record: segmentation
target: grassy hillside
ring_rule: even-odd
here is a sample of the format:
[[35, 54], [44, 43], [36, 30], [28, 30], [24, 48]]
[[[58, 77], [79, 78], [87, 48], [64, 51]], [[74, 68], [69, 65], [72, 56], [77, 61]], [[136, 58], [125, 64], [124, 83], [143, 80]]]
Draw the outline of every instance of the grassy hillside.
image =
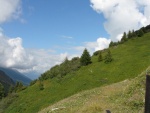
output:
[[[82, 66], [79, 70], [72, 73], [68, 74], [62, 79], [61, 80], [57, 78], [53, 79], [48, 79], [44, 81], [43, 82], [44, 89], [42, 90], [39, 89], [39, 84], [42, 84], [38, 81], [34, 85], [29, 87], [25, 90], [19, 93], [17, 99], [4, 111], [7, 113], [35, 113], [44, 108], [59, 101], [72, 95], [80, 92], [80, 91], [92, 89], [97, 87], [104, 86], [114, 83], [122, 81], [126, 79], [130, 79], [135, 77], [146, 69], [150, 64], [150, 33], [146, 33], [143, 37], [131, 39], [123, 44], [110, 48], [111, 54], [112, 52], [113, 62], [106, 64], [103, 62], [97, 62], [97, 57], [99, 56], [93, 56], [92, 59], [93, 63], [87, 66]], [[105, 54], [104, 52], [103, 55]]]
[[[96, 88], [91, 90], [83, 91], [68, 98], [62, 100], [44, 109], [37, 113], [103, 113], [107, 110], [109, 110], [113, 113], [142, 113], [144, 112], [144, 108], [145, 90], [145, 79], [146, 79], [145, 75], [145, 71], [139, 75], [135, 78], [130, 80], [128, 79], [121, 82], [115, 83], [107, 86]], [[150, 66], [148, 69], [150, 70]]]

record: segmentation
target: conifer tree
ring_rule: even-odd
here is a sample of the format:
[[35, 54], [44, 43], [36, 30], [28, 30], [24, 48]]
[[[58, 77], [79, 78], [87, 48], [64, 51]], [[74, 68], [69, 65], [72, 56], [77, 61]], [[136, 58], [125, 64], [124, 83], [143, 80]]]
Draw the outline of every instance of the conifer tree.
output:
[[136, 37], [137, 36], [134, 30], [132, 30], [132, 37]]
[[102, 53], [100, 52], [99, 51], [98, 62], [101, 62], [103, 60], [102, 57]]
[[142, 29], [143, 33], [146, 33], [147, 32], [145, 27], [140, 28]]
[[9, 89], [8, 93], [12, 93], [14, 89], [15, 88], [11, 85], [9, 88]]
[[122, 37], [121, 42], [123, 42], [127, 41], [127, 36], [125, 31]]
[[111, 54], [110, 50], [109, 49], [105, 57], [105, 63], [108, 63], [112, 61], [113, 60]]
[[130, 30], [129, 29], [128, 36], [129, 39], [132, 38], [132, 34]]
[[82, 66], [85, 66], [93, 62], [91, 62], [91, 57], [87, 49], [86, 48], [83, 52], [83, 53], [80, 59], [80, 62]]
[[112, 40], [109, 45], [109, 47], [112, 47], [114, 44]]
[[138, 32], [138, 36], [141, 37], [145, 34], [144, 33], [142, 29], [141, 28]]
[[69, 61], [67, 57], [66, 57], [63, 62], [64, 63], [68, 63]]

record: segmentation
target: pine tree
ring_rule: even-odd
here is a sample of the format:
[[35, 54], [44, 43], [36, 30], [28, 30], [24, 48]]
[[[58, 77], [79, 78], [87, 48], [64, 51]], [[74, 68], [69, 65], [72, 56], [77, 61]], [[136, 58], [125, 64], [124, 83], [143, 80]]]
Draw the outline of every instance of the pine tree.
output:
[[67, 57], [66, 57], [63, 62], [64, 63], [68, 63], [69, 61]]
[[145, 34], [144, 33], [142, 29], [141, 28], [138, 32], [138, 36], [141, 37]]
[[129, 39], [132, 38], [132, 34], [130, 30], [129, 29], [128, 36]]
[[8, 93], [12, 93], [14, 89], [15, 88], [11, 85], [9, 88], [9, 89]]
[[125, 31], [122, 37], [121, 42], [123, 42], [127, 41], [127, 36]]
[[100, 52], [99, 51], [98, 62], [101, 62], [103, 60], [102, 57], [102, 53]]
[[83, 53], [80, 59], [80, 62], [82, 66], [85, 66], [93, 62], [91, 62], [91, 57], [87, 49], [86, 48], [83, 52]]
[[113, 60], [111, 54], [110, 50], [109, 49], [105, 57], [105, 63], [108, 63], [112, 61]]
[[132, 30], [132, 37], [136, 37], [137, 36], [134, 30]]
[[22, 82], [17, 81], [15, 87], [14, 86], [14, 91], [17, 92], [21, 91], [23, 89], [23, 85]]
[[145, 27], [140, 28], [142, 29], [143, 33], [146, 33], [147, 32]]
[[109, 45], [109, 47], [115, 46], [114, 45], [113, 41], [112, 40]]

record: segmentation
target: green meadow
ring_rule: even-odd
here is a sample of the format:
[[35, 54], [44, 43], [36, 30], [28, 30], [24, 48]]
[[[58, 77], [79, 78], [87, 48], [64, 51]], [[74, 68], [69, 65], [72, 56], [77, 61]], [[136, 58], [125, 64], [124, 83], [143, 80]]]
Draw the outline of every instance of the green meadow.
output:
[[[110, 49], [113, 60], [112, 62], [106, 64], [104, 61], [100, 62], [98, 62], [98, 56], [92, 56], [92, 63], [89, 65], [85, 66], [81, 66], [80, 69], [74, 72], [68, 74], [61, 79], [61, 80], [56, 78], [44, 80], [42, 82], [44, 89], [40, 91], [39, 87], [40, 81], [38, 81], [33, 85], [28, 87], [24, 90], [18, 93], [18, 95], [13, 101], [10, 105], [3, 110], [4, 113], [35, 113], [42, 110], [47, 107], [53, 105], [59, 101], [69, 97], [75, 94], [80, 94], [80, 92], [89, 91], [87, 90], [92, 91], [92, 89], [99, 88], [97, 89], [101, 88], [99, 93], [97, 94], [100, 96], [102, 95], [110, 89], [111, 91], [111, 84], [113, 88], [111, 92], [115, 92], [113, 89], [122, 88], [123, 88], [130, 83], [132, 87], [132, 79], [136, 77], [147, 69], [150, 65], [150, 33], [146, 33], [141, 37], [133, 38], [123, 43], [116, 46], [111, 47]], [[95, 101], [91, 104], [87, 104], [87, 106], [83, 106], [78, 100], [76, 107], [77, 107], [81, 104], [84, 108], [79, 110], [81, 112], [89, 113], [86, 111], [88, 111], [97, 109], [95, 112], [91, 111], [90, 113], [95, 113], [99, 111], [102, 111], [108, 107], [109, 110], [108, 106], [105, 107], [100, 104], [100, 105]], [[120, 96], [110, 95], [109, 96], [109, 101], [108, 102], [116, 103], [115, 107], [111, 107], [114, 108], [111, 110], [117, 109], [117, 108], [118, 103], [113, 100], [118, 97], [118, 98], [122, 98]], [[126, 101], [121, 99], [117, 101], [120, 102], [120, 103]], [[102, 54], [103, 58], [104, 57], [106, 53], [105, 50]], [[84, 94], [84, 98], [88, 98], [88, 94]], [[75, 107], [74, 109], [75, 109], [73, 113], [77, 112], [78, 113], [78, 112]], [[123, 108], [118, 108], [121, 111], [119, 112], [122, 113], [121, 110], [123, 111]], [[5, 103], [5, 99], [1, 101], [1, 103]], [[116, 90], [117, 93], [113, 94], [120, 94], [118, 90]], [[120, 81], [125, 81], [123, 80], [128, 80], [126, 83]], [[2, 104], [0, 104], [0, 109], [2, 109]], [[93, 93], [93, 95], [97, 95], [93, 92], [89, 94]], [[104, 105], [108, 105], [106, 101]], [[117, 86], [114, 86], [116, 82]], [[49, 112], [50, 111], [46, 111], [45, 113]], [[105, 91], [105, 87], [106, 89], [107, 91]], [[100, 99], [103, 97], [99, 97]], [[61, 113], [65, 113], [67, 112], [63, 112]], [[71, 110], [70, 112], [67, 113], [71, 113]], [[89, 110], [87, 108], [88, 106]], [[80, 99], [83, 100], [85, 99]], [[141, 107], [140, 110], [142, 109]]]

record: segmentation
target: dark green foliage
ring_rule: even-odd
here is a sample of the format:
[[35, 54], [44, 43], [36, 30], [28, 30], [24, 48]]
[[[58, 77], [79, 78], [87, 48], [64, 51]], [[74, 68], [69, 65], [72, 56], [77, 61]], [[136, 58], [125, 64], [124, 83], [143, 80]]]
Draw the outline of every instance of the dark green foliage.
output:
[[111, 53], [109, 49], [105, 57], [105, 63], [109, 63], [113, 60], [111, 54]]
[[50, 78], [53, 78], [59, 75], [60, 70], [60, 66], [59, 65], [55, 65], [57, 66], [52, 67], [49, 72], [48, 75]]
[[137, 37], [137, 36], [134, 30], [132, 30], [132, 37]]
[[91, 61], [91, 57], [87, 49], [86, 48], [83, 52], [83, 53], [80, 59], [80, 62], [82, 66], [85, 66], [92, 63]]
[[132, 38], [132, 34], [130, 30], [129, 29], [128, 35], [127, 35], [129, 39]]
[[23, 85], [22, 82], [18, 82], [18, 80], [14, 88], [13, 92], [19, 92], [27, 88], [26, 87], [26, 86]]
[[67, 57], [66, 57], [64, 61], [64, 62], [59, 65], [57, 65], [53, 67], [49, 70], [41, 75], [39, 78], [39, 80], [43, 81], [44, 80], [48, 79], [48, 78], [52, 79], [57, 77], [58, 79], [62, 79], [66, 74], [71, 73], [79, 69], [80, 67], [80, 61], [79, 57], [77, 57], [71, 58], [73, 59], [69, 61]]
[[9, 91], [9, 87], [12, 85], [13, 87], [15, 84], [15, 83], [5, 72], [0, 70], [0, 82], [3, 86], [4, 87], [5, 97], [7, 95]]
[[95, 56], [99, 55], [100, 50], [96, 51], [92, 54]]
[[117, 46], [119, 43], [120, 42], [115, 42], [111, 41], [109, 45], [109, 47]]
[[34, 85], [37, 81], [37, 79], [34, 80], [30, 82], [30, 86]]
[[148, 25], [146, 27], [145, 26], [146, 32], [150, 32], [150, 25]]
[[66, 57], [64, 61], [61, 65], [59, 71], [59, 75], [61, 78], [67, 74], [68, 72], [69, 74], [69, 70], [70, 66], [69, 63], [70, 63], [67, 57]]
[[14, 101], [18, 96], [18, 94], [16, 93], [12, 93], [10, 94], [5, 98], [0, 101], [0, 113], [4, 113], [5, 109], [6, 109], [10, 106], [9, 105], [13, 103]]
[[109, 45], [109, 47], [112, 47], [113, 45], [113, 41], [111, 41]]
[[127, 41], [127, 36], [125, 31], [122, 37], [121, 42], [123, 42]]
[[145, 27], [143, 27], [140, 29], [144, 32], [142, 33], [146, 33], [147, 32]]
[[0, 82], [0, 99], [2, 99], [3, 98], [5, 93], [4, 92], [4, 88], [2, 84]]
[[18, 82], [18, 80], [15, 87], [18, 88], [24, 87], [23, 86], [22, 82]]
[[42, 80], [40, 81], [48, 79], [48, 76], [44, 73], [40, 75], [42, 76], [39, 77], [39, 80]]
[[59, 66], [59, 75], [58, 73], [57, 77], [61, 77], [61, 78], [69, 73], [70, 73], [79, 69], [80, 67], [80, 61], [79, 63], [80, 59], [77, 57], [74, 58], [70, 61], [66, 58], [63, 63]]
[[[143, 36], [144, 34], [150, 31], [150, 30], [149, 26], [145, 26], [147, 27], [142, 27], [142, 28], [136, 31], [132, 30], [132, 33], [129, 29], [129, 31], [127, 35], [125, 31], [123, 35], [122, 37], [121, 42], [122, 43], [123, 43], [129, 39], [134, 38], [138, 36], [139, 37]], [[109, 47], [114, 46], [113, 42], [111, 42], [110, 45], [111, 46]], [[118, 42], [118, 44], [119, 44], [119, 43]]]
[[143, 30], [141, 28], [138, 32], [138, 37], [142, 37], [144, 34]]
[[10, 86], [9, 89], [9, 93], [8, 91], [9, 94], [13, 92], [14, 90], [14, 86]]
[[40, 80], [39, 84], [39, 88], [40, 90], [44, 90], [44, 86], [42, 82]]
[[100, 52], [98, 58], [98, 62], [101, 62], [103, 60], [102, 56], [102, 52]]
[[80, 58], [79, 57], [75, 57], [71, 59], [73, 60], [70, 61], [70, 68], [71, 66], [70, 73], [72, 71], [76, 71], [81, 67], [80, 64]]

